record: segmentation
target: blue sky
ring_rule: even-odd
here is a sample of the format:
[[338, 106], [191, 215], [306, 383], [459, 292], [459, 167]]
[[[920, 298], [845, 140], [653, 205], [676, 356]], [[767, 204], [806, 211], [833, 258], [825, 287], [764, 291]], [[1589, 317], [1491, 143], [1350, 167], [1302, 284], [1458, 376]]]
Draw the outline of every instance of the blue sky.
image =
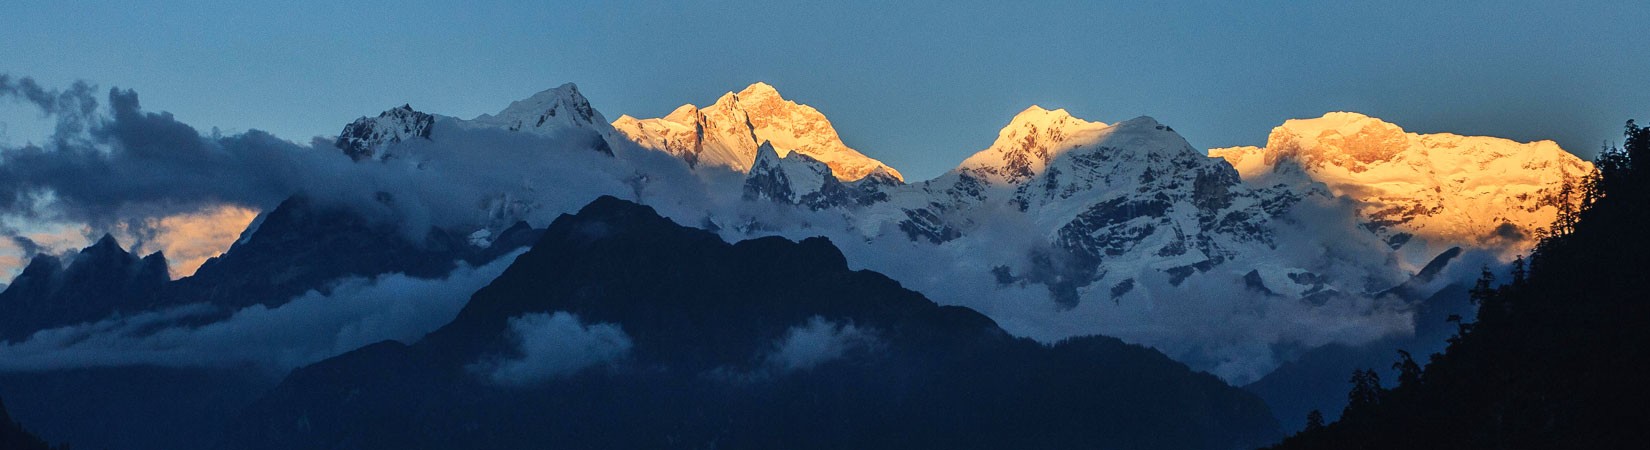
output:
[[[1650, 119], [1650, 25], [1650, 5], [1643, 1], [1583, 2], [1518, 1], [1394, 2], [1125, 2], [831, 2], [772, 4], [768, 2], [532, 2], [453, 5], [447, 2], [225, 2], [153, 1], [141, 7], [113, 7], [101, 2], [13, 1], [0, 6], [0, 71], [61, 87], [77, 79], [138, 90], [146, 109], [170, 111], [186, 123], [230, 132], [258, 128], [295, 141], [336, 133], [349, 120], [407, 102], [422, 110], [466, 117], [499, 110], [513, 100], [568, 81], [576, 82], [606, 116], [660, 117], [682, 103], [704, 104], [754, 81], [768, 81], [790, 99], [815, 106], [831, 118], [847, 143], [919, 179], [933, 177], [987, 145], [1012, 115], [1030, 104], [1066, 109], [1085, 119], [1113, 122], [1147, 114], [1172, 125], [1198, 147], [1262, 144], [1269, 129], [1287, 119], [1347, 109], [1381, 117], [1412, 131], [1494, 135], [1522, 140], [1554, 139], [1570, 151], [1590, 157], [1605, 140], [1618, 139], [1625, 118]], [[4, 115], [11, 143], [26, 139], [30, 126], [15, 113]]]

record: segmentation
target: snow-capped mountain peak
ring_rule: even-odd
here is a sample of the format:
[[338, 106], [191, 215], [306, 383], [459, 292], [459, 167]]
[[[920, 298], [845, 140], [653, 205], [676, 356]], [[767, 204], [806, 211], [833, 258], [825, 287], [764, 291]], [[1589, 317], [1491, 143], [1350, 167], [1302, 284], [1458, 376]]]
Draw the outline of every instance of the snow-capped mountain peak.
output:
[[569, 128], [600, 129], [606, 128], [607, 120], [597, 111], [590, 104], [574, 83], [566, 83], [560, 86], [539, 92], [525, 99], [513, 102], [498, 114], [478, 116], [473, 122], [500, 125], [513, 131], [533, 131], [545, 134]]
[[898, 171], [845, 145], [827, 118], [814, 108], [785, 99], [769, 84], [757, 82], [736, 93], [728, 91], [710, 105], [702, 108], [690, 104], [682, 106], [663, 118], [639, 119], [624, 115], [612, 125], [627, 137], [644, 147], [676, 155], [695, 167], [721, 167], [747, 173], [755, 162], [761, 142], [770, 142], [780, 157], [799, 152], [828, 165], [841, 181], [858, 180], [874, 173], [881, 173], [902, 179]]
[[602, 114], [594, 108], [573, 83], [566, 83], [557, 87], [541, 91], [525, 99], [515, 101], [496, 115], [483, 114], [470, 121], [420, 112], [406, 105], [390, 109], [375, 117], [363, 117], [346, 126], [334, 145], [356, 161], [369, 160], [381, 161], [395, 157], [399, 150], [390, 151], [389, 147], [413, 139], [440, 139], [431, 135], [438, 122], [452, 124], [462, 129], [504, 129], [515, 132], [525, 132], [553, 139], [577, 141], [600, 153], [612, 155], [612, 143], [620, 139]]
[[1017, 114], [1001, 131], [993, 144], [962, 162], [958, 168], [995, 184], [1011, 184], [1024, 181], [1041, 172], [1055, 157], [1085, 142], [1092, 142], [1097, 134], [1109, 126], [1105, 123], [1087, 121], [1073, 117], [1063, 109], [1048, 110], [1034, 104]]
[[404, 105], [383, 112], [376, 117], [362, 117], [346, 126], [335, 143], [336, 147], [354, 160], [359, 161], [365, 159], [382, 159], [385, 155], [381, 150], [385, 146], [416, 138], [428, 139], [437, 116], [413, 110], [410, 105]]
[[742, 99], [746, 101], [758, 102], [765, 101], [769, 98], [776, 98], [783, 100], [777, 90], [772, 85], [759, 81], [748, 86], [736, 94]]
[[1463, 244], [1526, 251], [1538, 229], [1551, 223], [1556, 216], [1557, 195], [1565, 183], [1579, 183], [1579, 178], [1592, 171], [1592, 165], [1561, 149], [1553, 141], [1520, 142], [1494, 137], [1412, 133], [1392, 123], [1357, 112], [1332, 112], [1318, 118], [1289, 120], [1272, 130], [1265, 147], [1212, 148], [1208, 154], [1228, 160], [1246, 180], [1291, 185], [1300, 191], [1311, 189], [1310, 184], [1321, 183], [1333, 194], [1346, 196], [1360, 203], [1366, 227], [1387, 239], [1392, 247], [1400, 247], [1416, 236], [1444, 246]]
[[[700, 121], [700, 115], [699, 108], [691, 104], [684, 104], [663, 118], [666, 121], [679, 124], [694, 124]], [[639, 120], [627, 115], [620, 117], [620, 121], [624, 121], [627, 117], [630, 120]]]

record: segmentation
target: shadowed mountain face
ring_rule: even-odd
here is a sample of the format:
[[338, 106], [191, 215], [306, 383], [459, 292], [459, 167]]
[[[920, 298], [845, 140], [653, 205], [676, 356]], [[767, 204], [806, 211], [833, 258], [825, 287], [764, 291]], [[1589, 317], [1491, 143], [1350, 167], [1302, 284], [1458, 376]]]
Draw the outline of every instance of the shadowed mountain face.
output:
[[850, 270], [834, 246], [819, 237], [798, 242], [771, 237], [729, 244], [709, 232], [678, 226], [642, 206], [604, 196], [575, 215], [558, 218], [535, 246], [490, 285], [476, 293], [454, 321], [415, 344], [380, 343], [297, 370], [232, 425], [221, 448], [524, 448], [554, 445], [575, 448], [1069, 448], [1246, 448], [1276, 436], [1277, 425], [1261, 400], [1147, 349], [1104, 337], [1078, 338], [1050, 346], [1008, 335], [986, 317], [966, 308], [939, 306], [874, 272]]

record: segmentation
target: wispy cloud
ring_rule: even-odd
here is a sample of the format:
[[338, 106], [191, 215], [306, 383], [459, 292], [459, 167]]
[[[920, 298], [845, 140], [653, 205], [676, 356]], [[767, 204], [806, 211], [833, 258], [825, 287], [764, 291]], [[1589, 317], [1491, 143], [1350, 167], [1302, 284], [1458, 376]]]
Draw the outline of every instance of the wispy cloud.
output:
[[850, 350], [873, 347], [878, 343], [873, 333], [850, 322], [837, 322], [829, 321], [820, 316], [813, 316], [806, 323], [789, 328], [783, 337], [776, 343], [772, 352], [764, 358], [769, 365], [782, 371], [808, 370], [824, 363], [843, 358]]
[[572, 375], [588, 368], [613, 362], [627, 356], [633, 344], [629, 336], [616, 324], [605, 323], [585, 324], [575, 315], [565, 312], [533, 313], [511, 318], [505, 337], [516, 346], [517, 354], [493, 356], [468, 366], [471, 371], [499, 385], [523, 387], [535, 385], [553, 379]]

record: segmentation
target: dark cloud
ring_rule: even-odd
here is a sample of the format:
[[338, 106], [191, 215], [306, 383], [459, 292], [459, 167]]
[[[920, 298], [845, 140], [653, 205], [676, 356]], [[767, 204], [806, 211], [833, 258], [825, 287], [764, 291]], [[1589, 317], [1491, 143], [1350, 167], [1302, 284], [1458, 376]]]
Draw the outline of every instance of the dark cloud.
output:
[[[31, 80], [6, 77], [0, 95], [28, 101], [59, 120], [59, 128], [48, 144], [0, 149], [0, 211], [26, 220], [86, 223], [97, 233], [119, 228], [141, 237], [147, 219], [194, 212], [226, 204], [264, 211], [300, 191], [325, 202], [349, 204], [377, 219], [397, 221], [410, 236], [421, 237], [431, 226], [470, 227], [489, 225], [492, 218], [511, 214], [541, 225], [602, 195], [618, 195], [681, 211], [700, 211], [694, 175], [678, 160], [667, 155], [620, 147], [624, 161], [589, 150], [589, 136], [545, 136], [494, 129], [474, 129], [444, 118], [435, 125], [439, 141], [402, 142], [403, 157], [384, 162], [356, 163], [333, 147], [330, 139], [318, 137], [307, 144], [296, 144], [257, 130], [229, 136], [206, 134], [164, 112], [145, 112], [133, 90], [109, 89], [106, 107], [99, 108], [90, 86], [82, 82], [65, 91], [47, 91]], [[675, 181], [663, 190], [638, 189], [636, 181], [644, 178]]]
[[7, 230], [12, 243], [19, 248], [23, 255], [28, 256], [32, 256], [41, 253], [42, 247], [29, 238], [24, 236], [19, 235], [14, 231]]
[[28, 77], [14, 78], [7, 74], [0, 74], [0, 98], [15, 98], [36, 106], [44, 115], [57, 117], [56, 136], [72, 135], [84, 131], [90, 119], [98, 108], [98, 104], [95, 93], [95, 87], [83, 81], [75, 82], [68, 90], [49, 90], [42, 87], [34, 80]]
[[302, 175], [340, 159], [311, 147], [300, 146], [256, 130], [230, 137], [214, 138], [201, 135], [195, 128], [175, 120], [170, 114], [143, 112], [135, 91], [112, 89], [108, 92], [108, 116], [93, 116], [98, 103], [90, 97], [91, 88], [83, 82], [64, 92], [45, 91], [27, 77], [12, 83], [7, 77], [0, 93], [25, 99], [58, 118], [59, 128], [47, 145], [0, 149], [0, 209], [28, 217], [42, 217], [88, 223], [99, 229], [127, 220], [141, 219], [197, 210], [224, 203], [263, 209], [298, 191], [307, 180]]
[[30, 77], [15, 78], [7, 74], [0, 74], [0, 98], [11, 97], [19, 98], [36, 106], [44, 113], [50, 115], [77, 114], [81, 116], [90, 116], [96, 109], [98, 105], [94, 95], [95, 88], [86, 82], [76, 82], [67, 90], [46, 90]]

